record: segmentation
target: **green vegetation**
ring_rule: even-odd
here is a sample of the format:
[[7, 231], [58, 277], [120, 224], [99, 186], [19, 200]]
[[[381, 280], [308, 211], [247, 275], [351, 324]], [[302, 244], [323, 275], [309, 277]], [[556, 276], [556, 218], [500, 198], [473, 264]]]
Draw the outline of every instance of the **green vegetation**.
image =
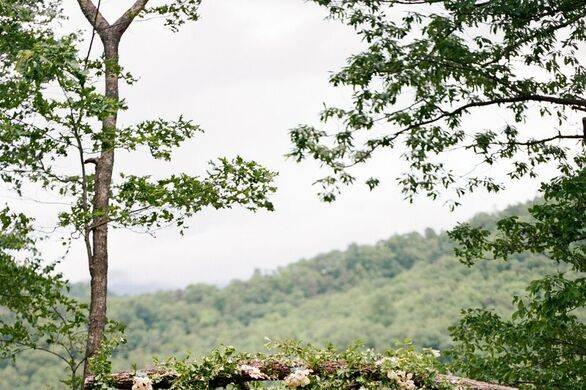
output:
[[33, 351], [45, 353], [65, 364], [67, 371], [62, 373], [63, 383], [75, 387], [81, 383], [78, 371], [83, 362], [83, 349], [85, 338], [87, 307], [78, 303], [76, 299], [67, 294], [69, 286], [60, 274], [55, 273], [54, 264], [44, 265], [36, 248], [35, 243], [38, 238], [32, 232], [32, 221], [22, 214], [10, 213], [8, 207], [0, 212], [0, 358], [14, 359], [24, 351]]
[[533, 219], [524, 220], [515, 216], [499, 219], [496, 229], [491, 230], [466, 224], [459, 225], [448, 234], [458, 242], [456, 253], [461, 259], [469, 264], [484, 258], [507, 261], [510, 256], [522, 252], [546, 255], [552, 263], [563, 264], [575, 272], [569, 274], [553, 273], [531, 282], [527, 288], [528, 297], [514, 297], [516, 309], [510, 318], [504, 318], [488, 310], [476, 309], [467, 311], [457, 326], [451, 332], [458, 345], [451, 352], [457, 369], [473, 377], [513, 384], [526, 384], [545, 389], [556, 388], [582, 389], [586, 378], [586, 323], [584, 319], [586, 300], [586, 202], [586, 168], [541, 186], [545, 201], [528, 209]]
[[[351, 245], [346, 251], [335, 251], [289, 265], [269, 274], [257, 272], [247, 281], [235, 281], [223, 288], [202, 284], [192, 285], [183, 290], [162, 292], [132, 297], [111, 297], [110, 317], [127, 325], [127, 341], [113, 357], [114, 369], [128, 369], [134, 362], [139, 367], [150, 364], [153, 355], [163, 357], [172, 354], [181, 357], [188, 351], [197, 356], [221, 344], [233, 345], [242, 351], [255, 352], [264, 350], [265, 338], [293, 337], [308, 342], [322, 343], [329, 341], [342, 348], [359, 339], [368, 347], [381, 351], [409, 337], [417, 346], [445, 350], [451, 343], [447, 328], [458, 321], [461, 308], [495, 308], [498, 313], [505, 315], [513, 311], [511, 296], [522, 292], [529, 282], [557, 269], [556, 265], [540, 255], [515, 254], [506, 262], [484, 262], [468, 267], [460, 263], [453, 254], [453, 245], [445, 233], [437, 234], [428, 229], [424, 235], [413, 233], [395, 236], [372, 245]], [[49, 384], [59, 388], [57, 381], [65, 372], [48, 356], [31, 353], [15, 362], [5, 361], [1, 363], [0, 379], [3, 385], [18, 389], [43, 388]], [[497, 219], [483, 213], [472, 220], [473, 225], [493, 226]], [[501, 216], [519, 214], [527, 205], [507, 209]]]
[[[119, 43], [124, 33], [136, 18], [153, 15], [164, 18], [164, 24], [174, 31], [187, 21], [197, 19], [198, 0], [176, 0], [147, 7], [148, 0], [139, 0], [110, 24], [91, 0], [78, 0], [78, 5], [89, 23], [86, 28], [91, 34], [89, 48], [83, 41], [84, 31], [64, 34], [59, 25], [67, 22], [61, 0], [1, 0], [0, 5], [0, 182], [20, 198], [24, 187], [40, 189], [59, 197], [67, 206], [58, 213], [58, 225], [64, 232], [61, 238], [66, 244], [75, 239], [83, 240], [91, 281], [86, 350], [81, 360], [93, 355], [101, 345], [107, 325], [108, 228], [131, 228], [146, 231], [163, 226], [175, 226], [182, 230], [186, 228], [186, 219], [206, 208], [222, 209], [240, 206], [252, 211], [260, 209], [272, 210], [273, 206], [268, 197], [276, 190], [272, 182], [276, 174], [253, 161], [237, 156], [230, 158], [221, 156], [209, 163], [207, 171], [194, 176], [177, 170], [164, 177], [153, 177], [147, 172], [130, 174], [126, 167], [115, 165], [115, 154], [122, 152], [147, 154], [155, 160], [171, 161], [173, 150], [202, 131], [198, 125], [180, 115], [177, 120], [155, 117], [122, 127], [117, 123], [118, 114], [129, 108], [119, 94], [119, 83], [133, 84], [136, 80], [119, 65]], [[92, 59], [92, 43], [99, 38], [103, 47], [103, 56]], [[99, 91], [103, 79], [104, 92]], [[84, 365], [84, 377], [89, 372]]]
[[[541, 181], [544, 201], [520, 216], [480, 217], [447, 233], [406, 234], [369, 246], [354, 245], [343, 252], [333, 252], [220, 288], [206, 285], [130, 298], [118, 297], [107, 303], [108, 226], [146, 230], [174, 224], [182, 231], [191, 216], [206, 208], [274, 209], [269, 197], [275, 190], [274, 173], [252, 161], [220, 157], [202, 177], [177, 172], [165, 178], [129, 175], [125, 166], [114, 168], [115, 153], [147, 150], [155, 160], [171, 160], [171, 151], [202, 130], [190, 120], [147, 119], [122, 128], [116, 118], [127, 108], [119, 93], [119, 82], [133, 84], [136, 80], [119, 66], [119, 43], [133, 21], [155, 13], [173, 31], [188, 21], [197, 21], [200, 0], [172, 0], [154, 4], [137, 0], [111, 24], [91, 0], [76, 1], [92, 29], [87, 50], [79, 33], [58, 34], [57, 26], [64, 21], [60, 0], [8, 0], [0, 2], [0, 181], [20, 197], [26, 185], [54, 193], [70, 204], [58, 216], [65, 244], [75, 238], [83, 239], [90, 273], [89, 311], [65, 293], [69, 286], [42, 263], [29, 218], [5, 210], [0, 216], [0, 357], [14, 359], [2, 361], [1, 386], [21, 388], [79, 387], [78, 367], [85, 374], [107, 375], [112, 368], [110, 354], [121, 339], [106, 314], [128, 326], [128, 344], [114, 353], [114, 368], [147, 363], [153, 355], [181, 354], [190, 349], [195, 356], [226, 342], [246, 351], [260, 350], [264, 337], [288, 337], [343, 346], [361, 338], [370, 349], [381, 351], [397, 339], [411, 338], [418, 347], [449, 348], [448, 328], [456, 342], [450, 353], [452, 367], [471, 376], [540, 388], [580, 388], [585, 378], [585, 325], [581, 317], [586, 299], [585, 193], [586, 99], [586, 70], [579, 52], [586, 41], [584, 0], [313, 0], [328, 9], [331, 17], [351, 26], [366, 43], [363, 52], [350, 56], [346, 66], [330, 78], [332, 85], [351, 88], [352, 102], [344, 107], [326, 107], [321, 114], [322, 126], [301, 125], [291, 131], [292, 150], [289, 155], [297, 160], [314, 159], [328, 169], [329, 175], [318, 181], [323, 201], [334, 201], [343, 187], [358, 180], [354, 167], [367, 163], [380, 150], [399, 150], [408, 167], [397, 182], [408, 201], [421, 194], [434, 199], [445, 196], [453, 209], [464, 194], [480, 189], [496, 193], [509, 181], [532, 178]], [[322, 384], [309, 379], [308, 363], [292, 381], [315, 389], [381, 385], [409, 390], [429, 379], [427, 363], [409, 373], [378, 370], [379, 378], [365, 378], [358, 368], [373, 352], [355, 350], [345, 361], [361, 379], [349, 384], [334, 376]], [[183, 370], [178, 382], [183, 388], [210, 388], [216, 370], [235, 369], [226, 350], [218, 349], [200, 364], [176, 362]], [[337, 356], [333, 350], [293, 348], [310, 360]], [[539, 174], [542, 166], [556, 169], [557, 178], [550, 182]], [[94, 39], [101, 41], [104, 55], [92, 60]], [[59, 358], [71, 373], [58, 385], [63, 368], [48, 356]], [[364, 178], [370, 190], [379, 185], [379, 177]], [[469, 159], [451, 159], [446, 155], [456, 149]], [[456, 261], [471, 265], [484, 258], [491, 260], [467, 269]], [[115, 338], [104, 337], [110, 323]], [[97, 91], [98, 80], [104, 80], [104, 92]], [[497, 111], [501, 120], [486, 121]], [[476, 170], [499, 164], [499, 169]]]
[[[324, 349], [296, 341], [287, 341], [280, 342], [271, 342], [266, 346], [272, 351], [268, 354], [261, 353], [253, 354], [242, 353], [231, 347], [217, 348], [205, 356], [195, 360], [188, 359], [180, 360], [173, 358], [164, 363], [165, 371], [152, 370], [149, 372], [133, 373], [135, 385], [139, 384], [139, 389], [160, 383], [172, 378], [173, 390], [206, 390], [220, 388], [235, 388], [277, 390], [303, 388], [307, 390], [328, 390], [351, 389], [373, 390], [388, 389], [413, 390], [417, 389], [440, 390], [453, 390], [457, 388], [452, 381], [440, 372], [441, 366], [437, 359], [438, 351], [427, 349], [416, 351], [411, 344], [394, 350], [388, 350], [381, 354], [369, 349], [364, 349], [359, 345], [354, 345], [340, 351], [330, 345]], [[90, 390], [115, 388], [125, 380], [118, 375], [105, 372], [98, 381], [92, 378]]]
[[[583, 312], [586, 299], [586, 284], [582, 274], [586, 271], [585, 207], [586, 127], [584, 91], [586, 87], [584, 59], [579, 53], [585, 41], [586, 8], [582, 0], [314, 0], [328, 9], [332, 17], [354, 28], [365, 43], [365, 49], [349, 58], [346, 65], [329, 79], [332, 85], [352, 89], [352, 103], [323, 109], [320, 126], [302, 125], [290, 131], [293, 147], [289, 155], [297, 160], [312, 159], [329, 168], [327, 176], [317, 181], [323, 201], [334, 201], [344, 186], [350, 185], [362, 177], [356, 167], [364, 168], [375, 155], [395, 151], [408, 166], [397, 180], [402, 192], [410, 202], [418, 194], [432, 198], [445, 197], [452, 208], [459, 205], [464, 194], [480, 189], [496, 193], [518, 179], [536, 179], [541, 185], [546, 204], [529, 210], [534, 220], [501, 219], [494, 230], [459, 224], [450, 234], [459, 244], [456, 254], [463, 263], [471, 264], [485, 258], [506, 261], [523, 252], [547, 257], [552, 264], [561, 264], [581, 274], [572, 279], [560, 273], [551, 273], [528, 284], [526, 298], [512, 297], [516, 311], [507, 317], [482, 309], [468, 310], [452, 333], [458, 344], [453, 356], [456, 368], [469, 375], [519, 385], [541, 388], [583, 388], [586, 377], [586, 328], [576, 312]], [[542, 165], [555, 170], [556, 179], [551, 182], [540, 174]], [[370, 190], [378, 186], [380, 177], [363, 177]]]

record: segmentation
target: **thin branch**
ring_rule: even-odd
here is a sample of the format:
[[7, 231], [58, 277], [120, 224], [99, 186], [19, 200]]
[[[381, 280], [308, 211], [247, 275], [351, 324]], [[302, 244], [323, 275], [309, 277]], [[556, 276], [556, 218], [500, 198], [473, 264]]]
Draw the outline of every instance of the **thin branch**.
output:
[[[489, 144], [493, 145], [504, 146], [510, 145], [519, 146], [531, 146], [543, 144], [549, 142], [556, 140], [569, 139], [581, 139], [584, 137], [581, 135], [565, 135], [560, 134], [548, 138], [538, 139], [533, 139], [526, 141], [497, 142], [491, 143]], [[469, 145], [469, 148], [476, 146], [474, 145]]]
[[70, 364], [69, 363], [66, 357], [62, 356], [58, 353], [49, 349], [43, 347], [37, 346], [33, 346], [18, 342], [15, 342], [15, 344], [21, 345], [21, 346], [27, 348], [23, 350], [23, 351], [27, 349], [32, 350], [36, 350], [46, 352], [55, 356], [62, 360], [68, 364]]
[[409, 126], [400, 131], [403, 132], [408, 131], [415, 128], [434, 123], [444, 118], [458, 115], [470, 108], [490, 106], [491, 105], [498, 105], [508, 103], [528, 102], [530, 101], [543, 102], [561, 105], [566, 105], [584, 107], [586, 108], [586, 100], [573, 97], [571, 98], [556, 97], [534, 94], [527, 94], [506, 98], [508, 97], [498, 98], [487, 100], [467, 103], [451, 111], [446, 111], [442, 114], [428, 120], [422, 121]]
[[[88, 227], [91, 231], [98, 227], [107, 224], [111, 222], [119, 222], [119, 219], [114, 219], [106, 218], [102, 220], [93, 224]], [[136, 214], [154, 207], [149, 205], [150, 206], [145, 206], [128, 212], [128, 215]]]
[[101, 0], [98, 0], [98, 2], [94, 19], [93, 23], [91, 23], [92, 27], [92, 30], [91, 37], [88, 49], [85, 60], [84, 61], [84, 69], [87, 69], [87, 67], [93, 44], [95, 37], [97, 20], [101, 4]]
[[[84, 95], [81, 95], [80, 101], [81, 103], [77, 119], [75, 118], [74, 113], [73, 105], [69, 96], [63, 85], [61, 78], [58, 79], [59, 84], [63, 90], [64, 95], [65, 94], [67, 103], [70, 109], [70, 114], [73, 134], [78, 152], [81, 169], [82, 202], [82, 208], [85, 214], [89, 216], [88, 186], [87, 177], [87, 173], [85, 165], [85, 156], [81, 136], [79, 133], [79, 129], [84, 113]], [[90, 233], [91, 229], [88, 228], [88, 224], [84, 221], [83, 228], [83, 232], [84, 242], [88, 258], [90, 261], [93, 255], [93, 250], [90, 239]], [[96, 15], [100, 11], [96, 10]]]

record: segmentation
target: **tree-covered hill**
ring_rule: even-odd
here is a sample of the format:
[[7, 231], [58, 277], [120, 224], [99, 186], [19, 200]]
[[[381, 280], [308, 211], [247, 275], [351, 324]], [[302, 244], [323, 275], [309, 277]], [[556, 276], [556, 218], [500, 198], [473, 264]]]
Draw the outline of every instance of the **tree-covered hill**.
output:
[[[111, 297], [110, 317], [126, 324], [128, 343], [121, 348], [114, 360], [115, 368], [129, 368], [133, 362], [140, 366], [150, 363], [153, 355], [164, 357], [170, 354], [199, 354], [219, 344], [230, 344], [249, 351], [262, 350], [266, 338], [297, 338], [310, 342], [330, 342], [342, 346], [360, 338], [367, 346], [382, 349], [408, 337], [418, 345], [442, 350], [451, 345], [447, 328], [456, 322], [461, 309], [472, 307], [489, 307], [504, 313], [512, 310], [510, 295], [522, 292], [528, 282], [552, 271], [551, 261], [534, 256], [518, 256], [506, 263], [486, 262], [470, 267], [460, 264], [453, 255], [451, 244], [446, 234], [427, 230], [424, 235], [416, 233], [397, 235], [373, 245], [351, 245], [344, 251], [334, 251], [292, 264], [269, 273], [256, 272], [248, 281], [235, 281], [223, 288], [202, 284], [192, 285], [183, 290], [160, 292], [129, 297]], [[18, 360], [15, 364], [9, 361], [0, 362], [0, 388], [28, 389], [61, 388], [57, 381], [61, 374], [56, 361], [37, 353]], [[474, 218], [475, 223], [485, 225], [492, 224], [496, 217], [483, 214]], [[503, 213], [517, 213], [522, 207], [513, 207]]]

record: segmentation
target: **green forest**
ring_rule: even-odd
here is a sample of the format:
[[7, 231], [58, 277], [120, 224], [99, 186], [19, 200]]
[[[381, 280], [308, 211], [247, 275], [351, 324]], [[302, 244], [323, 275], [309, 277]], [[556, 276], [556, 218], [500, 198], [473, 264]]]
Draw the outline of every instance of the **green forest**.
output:
[[[312, 390], [583, 390], [586, 379], [586, 9], [585, 0], [250, 0], [0, 0], [0, 389], [139, 390], [285, 389]], [[112, 292], [112, 272], [132, 275], [139, 281], [165, 279], [158, 267], [169, 267], [166, 285], [178, 287], [199, 279], [210, 283], [125, 297]], [[286, 250], [297, 256], [328, 248], [326, 230], [350, 246], [219, 286], [211, 281], [232, 279], [264, 264], [278, 265]], [[478, 214], [491, 203], [505, 209], [498, 213], [477, 215], [469, 221], [445, 223], [461, 205]], [[187, 266], [202, 257], [215, 260], [201, 265], [217, 269], [198, 274]], [[383, 232], [404, 232], [371, 245]]]
[[[462, 309], [479, 307], [491, 309], [502, 314], [509, 314], [513, 310], [511, 296], [523, 293], [528, 283], [560, 268], [541, 256], [519, 255], [507, 262], [484, 262], [471, 268], [459, 262], [453, 254], [453, 243], [444, 232], [438, 234], [429, 228], [424, 234], [414, 233], [393, 236], [374, 245], [350, 245], [345, 251], [333, 251], [297, 262], [269, 273], [257, 272], [247, 281], [234, 281], [224, 288], [197, 283], [184, 289], [129, 297], [111, 297], [111, 317], [127, 325], [127, 341], [115, 355], [114, 364], [117, 369], [126, 369], [135, 364], [140, 367], [152, 364], [152, 358], [191, 353], [194, 357], [203, 354], [220, 344], [231, 345], [251, 352], [264, 349], [265, 338], [293, 338], [321, 344], [332, 343], [342, 348], [360, 339], [366, 347], [383, 350], [410, 338], [417, 346], [444, 350], [453, 345], [447, 329], [456, 324]], [[33, 351], [14, 365], [9, 361], [3, 361], [0, 377], [4, 386], [16, 389], [41, 389], [50, 384], [57, 390], [63, 370], [51, 357]], [[510, 208], [498, 215], [479, 214], [471, 222], [478, 225], [491, 226], [501, 216], [526, 213], [527, 203]], [[87, 296], [87, 285], [73, 285], [73, 291], [81, 297]]]

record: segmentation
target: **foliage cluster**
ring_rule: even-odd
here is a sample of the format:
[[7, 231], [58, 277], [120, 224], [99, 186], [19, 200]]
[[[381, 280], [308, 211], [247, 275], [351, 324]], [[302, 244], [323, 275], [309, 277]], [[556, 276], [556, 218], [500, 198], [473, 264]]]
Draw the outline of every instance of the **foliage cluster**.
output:
[[[49, 30], [21, 31], [25, 21], [17, 13], [15, 19], [4, 17], [2, 29], [9, 32], [0, 36], [7, 48], [2, 57], [2, 99], [0, 103], [0, 133], [3, 138], [0, 147], [0, 165], [3, 181], [14, 185], [16, 191], [28, 180], [71, 200], [71, 209], [60, 214], [60, 225], [73, 229], [74, 234], [87, 238], [95, 223], [96, 211], [89, 206], [95, 189], [94, 176], [90, 169], [105, 144], [110, 148], [131, 152], [145, 147], [155, 159], [169, 160], [173, 149], [203, 130], [181, 116], [176, 120], [156, 119], [143, 121], [110, 133], [96, 129], [95, 123], [114, 111], [127, 109], [122, 101], [114, 101], [97, 91], [95, 78], [106, 70], [102, 60], [85, 61], [78, 52], [79, 39], [75, 34], [58, 38]], [[165, 178], [121, 174], [113, 185], [107, 222], [119, 227], [151, 227], [173, 222], [182, 226], [185, 219], [205, 207], [225, 208], [240, 204], [251, 210], [273, 208], [266, 196], [275, 190], [271, 182], [275, 174], [253, 162], [237, 157], [210, 162], [210, 170], [202, 177], [178, 173]], [[62, 168], [60, 161], [70, 161], [77, 157], [78, 171]], [[131, 76], [120, 71], [120, 77], [132, 83]], [[29, 22], [33, 27], [41, 22]]]
[[[342, 351], [338, 351], [332, 346], [320, 348], [294, 341], [271, 342], [266, 346], [275, 351], [269, 354], [253, 354], [237, 352], [232, 346], [216, 349], [207, 355], [195, 360], [172, 358], [165, 363], [163, 373], [173, 372], [173, 389], [210, 389], [222, 386], [234, 385], [247, 388], [296, 389], [388, 389], [413, 390], [417, 388], [434, 389], [450, 389], [455, 387], [439, 376], [439, 365], [436, 351], [428, 350], [417, 352], [410, 345], [393, 350], [388, 350], [381, 354], [370, 350], [364, 350], [359, 345], [351, 346]], [[149, 378], [154, 384], [161, 380], [162, 375], [153, 374]], [[103, 380], [97, 386], [108, 386], [109, 379], [108, 375], [102, 375]], [[268, 388], [263, 382], [274, 382]]]
[[560, 178], [542, 186], [544, 202], [533, 206], [528, 210], [533, 219], [525, 221], [515, 216], [500, 219], [495, 230], [463, 224], [449, 233], [460, 245], [455, 252], [465, 261], [470, 262], [486, 257], [493, 260], [507, 260], [511, 255], [521, 252], [530, 252], [547, 256], [553, 262], [565, 264], [572, 270], [571, 274], [553, 273], [532, 281], [527, 288], [528, 297], [514, 297], [515, 310], [510, 319], [502, 317], [493, 312], [481, 309], [468, 310], [459, 323], [452, 331], [456, 344], [453, 354], [457, 368], [475, 377], [528, 385], [535, 385], [541, 388], [580, 388], [586, 379], [586, 325], [585, 321], [586, 305], [586, 263], [586, 169], [580, 169], [571, 175]]
[[[322, 126], [302, 125], [290, 131], [293, 148], [290, 154], [297, 160], [311, 158], [328, 167], [330, 174], [320, 180], [322, 199], [333, 201], [343, 187], [358, 179], [354, 167], [367, 163], [379, 152], [393, 150], [407, 162], [405, 171], [398, 179], [402, 191], [409, 200], [419, 193], [434, 198], [448, 193], [452, 207], [464, 193], [478, 189], [497, 191], [503, 188], [503, 177], [513, 180], [538, 176], [540, 165], [554, 166], [564, 173], [572, 164], [575, 144], [584, 140], [578, 113], [586, 110], [585, 90], [586, 73], [580, 51], [586, 40], [586, 9], [582, 0], [319, 0], [314, 1], [330, 10], [331, 17], [353, 27], [365, 43], [366, 48], [348, 59], [346, 66], [331, 76], [331, 85], [352, 89], [352, 103], [347, 107], [326, 107], [321, 114]], [[456, 151], [468, 151], [472, 164], [463, 167], [453, 163], [448, 156]], [[475, 168], [502, 163], [502, 175]], [[371, 189], [379, 184], [379, 177], [364, 178]], [[539, 117], [539, 126], [527, 125], [528, 121]]]
[[87, 311], [87, 306], [81, 304], [68, 294], [68, 285], [61, 275], [54, 272], [54, 264], [44, 265], [35, 246], [36, 240], [31, 232], [31, 220], [21, 214], [12, 214], [5, 208], [0, 215], [0, 357], [7, 359], [14, 359], [16, 355], [28, 350], [44, 351], [67, 365], [68, 376], [63, 382], [75, 386], [79, 380], [78, 369], [84, 360], [84, 352]]

